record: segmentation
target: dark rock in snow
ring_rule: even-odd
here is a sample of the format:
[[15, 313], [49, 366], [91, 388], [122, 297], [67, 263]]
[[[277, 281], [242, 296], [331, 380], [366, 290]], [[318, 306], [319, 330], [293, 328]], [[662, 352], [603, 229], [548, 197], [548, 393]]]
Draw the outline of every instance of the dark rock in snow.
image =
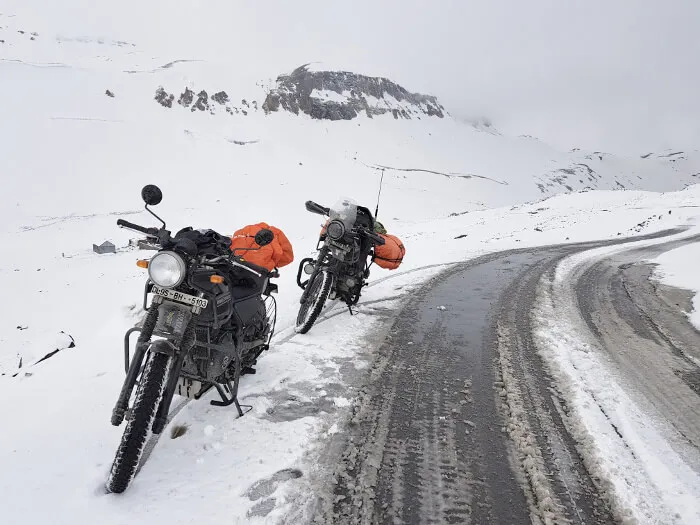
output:
[[156, 91], [155, 100], [164, 107], [168, 108], [172, 108], [172, 106], [174, 99], [174, 95], [166, 92], [163, 87], [159, 87]]
[[229, 97], [225, 91], [221, 91], [216, 93], [212, 96], [212, 100], [222, 105], [224, 105], [229, 101]]
[[189, 107], [192, 103], [194, 99], [194, 92], [188, 88], [185, 88], [185, 90], [180, 96], [178, 100], [178, 104], [183, 105], [181, 106]]
[[[317, 119], [338, 120], [350, 120], [363, 113], [370, 117], [391, 112], [395, 118], [411, 118], [409, 112], [415, 112], [416, 116], [424, 115], [444, 118], [444, 110], [435, 97], [409, 92], [401, 86], [385, 78], [371, 77], [344, 71], [308, 71], [308, 64], [298, 68], [288, 75], [282, 75], [277, 78], [277, 87], [268, 94], [262, 108], [266, 113], [275, 112], [281, 109], [297, 114], [301, 112]], [[328, 101], [311, 95], [315, 90], [336, 93], [339, 97]], [[383, 100], [387, 103], [373, 106], [368, 103], [367, 97]], [[337, 98], [345, 98], [341, 102]], [[397, 103], [402, 105], [396, 108]]]
[[192, 111], [198, 110], [205, 111], [209, 109], [208, 99], [208, 95], [206, 91], [202, 90], [197, 96], [198, 98], [192, 107]]
[[107, 95], [109, 97], [114, 98], [115, 96], [113, 92], [108, 89], [105, 91], [105, 95]]

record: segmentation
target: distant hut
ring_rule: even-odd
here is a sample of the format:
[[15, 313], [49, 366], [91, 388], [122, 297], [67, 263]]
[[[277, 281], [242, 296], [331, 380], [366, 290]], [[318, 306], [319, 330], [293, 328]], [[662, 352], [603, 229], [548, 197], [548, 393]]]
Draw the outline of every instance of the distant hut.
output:
[[116, 248], [114, 244], [108, 241], [106, 241], [99, 245], [93, 244], [93, 251], [98, 254], [116, 253]]

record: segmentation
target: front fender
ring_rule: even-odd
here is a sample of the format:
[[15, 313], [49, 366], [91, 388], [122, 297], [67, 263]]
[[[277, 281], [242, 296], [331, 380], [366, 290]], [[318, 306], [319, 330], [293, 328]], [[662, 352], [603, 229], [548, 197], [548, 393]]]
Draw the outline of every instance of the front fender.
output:
[[155, 353], [163, 354], [171, 357], [175, 356], [177, 349], [175, 345], [171, 341], [163, 339], [158, 339], [160, 340], [153, 341], [149, 347], [149, 351]]

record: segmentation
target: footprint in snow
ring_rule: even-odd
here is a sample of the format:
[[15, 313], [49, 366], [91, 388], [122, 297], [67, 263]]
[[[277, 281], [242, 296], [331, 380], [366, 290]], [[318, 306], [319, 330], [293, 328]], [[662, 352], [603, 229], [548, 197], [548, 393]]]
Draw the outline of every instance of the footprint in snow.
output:
[[276, 498], [270, 498], [257, 502], [253, 507], [249, 509], [247, 513], [247, 517], [264, 517], [268, 515], [275, 507], [276, 503]]
[[298, 469], [282, 469], [271, 476], [257, 481], [248, 488], [244, 494], [246, 496], [252, 501], [256, 501], [269, 496], [275, 492], [280, 484], [286, 481], [302, 477], [303, 473]]

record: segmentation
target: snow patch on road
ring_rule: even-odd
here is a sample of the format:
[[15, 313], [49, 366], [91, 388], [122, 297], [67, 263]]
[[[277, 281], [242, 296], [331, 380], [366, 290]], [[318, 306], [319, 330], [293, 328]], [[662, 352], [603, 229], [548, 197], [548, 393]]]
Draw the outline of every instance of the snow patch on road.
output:
[[498, 373], [495, 386], [506, 410], [506, 430], [515, 447], [513, 454], [518, 467], [527, 480], [527, 486], [523, 487], [532, 511], [536, 515], [545, 523], [562, 523], [566, 521], [566, 517], [562, 512], [556, 495], [547, 476], [547, 469], [535, 435], [531, 428], [519, 384], [513, 371], [511, 350], [509, 346], [515, 339], [506, 326], [498, 325], [497, 330], [498, 344]]
[[[560, 265], [552, 282], [543, 282], [540, 291], [540, 306], [534, 311], [533, 336], [572, 411], [570, 421], [572, 434], [578, 441], [589, 472], [610, 484], [608, 494], [612, 508], [623, 523], [666, 524], [700, 523], [700, 473], [694, 471], [670, 445], [667, 426], [653, 419], [639, 407], [624, 389], [603, 356], [589, 340], [570, 285], [577, 270], [587, 261], [630, 248], [626, 245], [596, 249], [567, 258]], [[647, 246], [667, 242], [667, 238], [635, 244]], [[676, 238], [688, 236], [686, 232]]]

